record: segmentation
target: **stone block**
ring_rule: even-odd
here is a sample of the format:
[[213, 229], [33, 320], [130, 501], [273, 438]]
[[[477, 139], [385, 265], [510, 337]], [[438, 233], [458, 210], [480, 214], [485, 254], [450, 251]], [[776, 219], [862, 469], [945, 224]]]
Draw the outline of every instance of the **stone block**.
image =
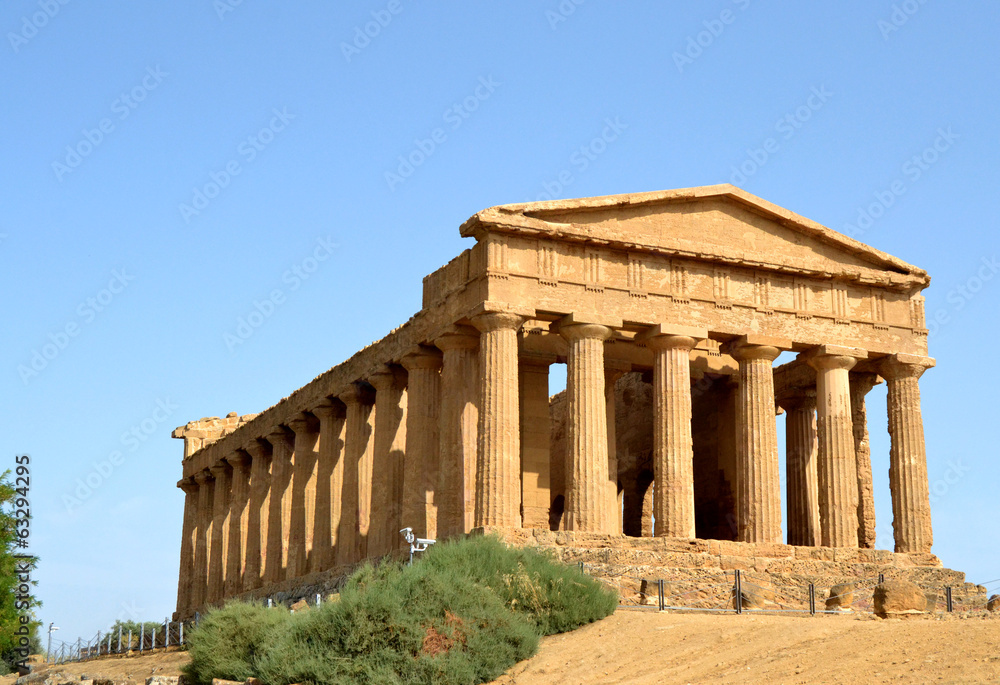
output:
[[925, 612], [927, 605], [927, 598], [923, 590], [916, 584], [907, 580], [888, 580], [883, 583], [877, 585], [874, 591], [874, 613], [881, 618], [885, 618], [910, 612]]
[[722, 555], [720, 559], [720, 568], [723, 570], [752, 570], [753, 566], [753, 559], [749, 557], [741, 556]]
[[855, 598], [856, 584], [852, 583], [845, 583], [832, 586], [825, 603], [826, 611], [834, 610], [841, 611], [850, 610]]
[[777, 559], [782, 558], [790, 558], [794, 556], [794, 551], [792, 547], [788, 545], [777, 543], [765, 543], [755, 543], [755, 557], [765, 557]]
[[989, 599], [986, 606], [987, 610], [991, 612], [1000, 612], [1000, 595], [994, 594]]

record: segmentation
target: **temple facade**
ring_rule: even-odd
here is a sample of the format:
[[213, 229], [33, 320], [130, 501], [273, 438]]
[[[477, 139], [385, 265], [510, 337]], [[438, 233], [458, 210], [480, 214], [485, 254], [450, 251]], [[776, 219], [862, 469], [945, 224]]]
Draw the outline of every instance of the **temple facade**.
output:
[[[500, 206], [481, 211], [460, 227], [476, 244], [423, 280], [423, 307], [408, 322], [259, 414], [193, 422], [173, 433], [186, 441], [181, 487], [185, 496], [177, 613], [182, 617], [213, 603], [391, 553], [402, 545], [399, 529], [410, 526], [420, 537], [445, 538], [481, 529], [534, 529], [835, 548], [872, 548], [876, 539], [865, 396], [875, 384], [887, 383], [891, 495], [896, 553], [927, 553], [933, 540], [918, 378], [930, 367], [922, 292], [930, 281], [925, 271], [729, 185], [671, 191]], [[550, 399], [549, 374], [552, 364], [566, 364], [566, 391]], [[785, 454], [778, 454], [777, 416], [784, 412]], [[787, 364], [773, 364], [783, 351], [795, 354]], [[781, 519], [783, 495], [787, 504], [786, 538]]]

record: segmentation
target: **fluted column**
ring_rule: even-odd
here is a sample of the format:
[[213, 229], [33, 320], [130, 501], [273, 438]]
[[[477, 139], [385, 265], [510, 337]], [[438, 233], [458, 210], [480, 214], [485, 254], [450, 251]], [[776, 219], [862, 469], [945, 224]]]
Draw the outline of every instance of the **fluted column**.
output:
[[230, 503], [228, 540], [224, 592], [225, 598], [243, 592], [243, 577], [245, 566], [248, 532], [248, 525], [250, 505], [250, 469], [251, 459], [247, 453], [242, 450], [238, 450], [233, 454], [227, 457], [226, 461], [232, 469], [232, 482]]
[[607, 414], [605, 394], [604, 341], [611, 337], [613, 329], [602, 325], [582, 323], [559, 326], [559, 332], [569, 343], [567, 367], [567, 387], [568, 409], [566, 430], [568, 449], [567, 473], [566, 530], [607, 532], [611, 509], [608, 494], [608, 457]]
[[370, 386], [365, 383], [354, 383], [337, 396], [347, 407], [346, 420], [345, 451], [341, 518], [337, 550], [339, 564], [351, 564], [363, 560], [367, 555], [367, 546], [370, 523], [372, 465], [372, 439], [373, 399]]
[[863, 350], [824, 345], [801, 355], [817, 372], [817, 408], [818, 474], [821, 545], [829, 547], [856, 547], [858, 524], [857, 514], [858, 502], [857, 470], [850, 396], [849, 373], [859, 359], [868, 356]]
[[934, 359], [898, 354], [884, 359], [880, 365], [880, 373], [887, 381], [888, 428], [890, 435], [890, 464], [889, 475], [893, 514], [893, 524], [896, 552], [930, 552], [933, 540], [930, 510], [926, 455], [918, 380], [925, 370], [934, 365]]
[[204, 605], [208, 597], [209, 566], [212, 538], [212, 526], [214, 519], [214, 479], [208, 469], [196, 473], [194, 478], [198, 488], [198, 505], [195, 558], [194, 580], [191, 594], [192, 598], [191, 607], [197, 609]]
[[247, 520], [246, 561], [243, 577], [243, 590], [248, 591], [260, 587], [263, 581], [266, 562], [267, 543], [269, 539], [270, 490], [271, 482], [271, 451], [269, 443], [253, 440], [244, 445], [244, 449], [251, 459], [250, 502]]
[[788, 544], [799, 546], [817, 546], [821, 545], [817, 465], [818, 445], [816, 425], [816, 395], [803, 394], [781, 400], [780, 405], [786, 410], [786, 483]]
[[520, 502], [520, 453], [517, 331], [524, 322], [524, 317], [513, 313], [487, 312], [473, 317], [472, 322], [480, 332], [479, 370], [480, 378], [477, 453], [475, 526], [521, 527]]
[[286, 577], [293, 578], [307, 573], [314, 540], [318, 458], [319, 426], [314, 415], [302, 413], [290, 419], [287, 424], [294, 434], [293, 441], [293, 461], [291, 515], [288, 566]]
[[876, 373], [850, 373], [850, 382], [852, 421], [856, 459], [858, 490], [858, 546], [864, 548], [874, 548], [876, 541], [873, 478], [871, 462], [871, 453], [865, 399], [869, 391], [880, 382]]
[[440, 382], [439, 453], [441, 467], [438, 482], [438, 508], [437, 537], [442, 538], [464, 534], [470, 530], [471, 516], [474, 512], [474, 493], [478, 416], [476, 402], [478, 391], [477, 363], [479, 335], [475, 328], [457, 327], [438, 337], [433, 343], [443, 352]]
[[782, 542], [781, 522], [779, 460], [776, 431], [776, 416], [772, 364], [781, 352], [778, 347], [765, 344], [750, 344], [744, 342], [729, 346], [729, 353], [739, 362], [739, 379], [737, 413], [737, 540], [745, 542]]
[[435, 498], [440, 469], [439, 455], [440, 387], [441, 353], [431, 348], [422, 348], [402, 358], [401, 363], [408, 373], [407, 394], [406, 435], [403, 480], [402, 526], [411, 528], [420, 537], [435, 538], [437, 534], [437, 509]]
[[616, 402], [615, 387], [618, 380], [631, 368], [630, 364], [620, 365], [612, 365], [605, 361], [605, 402], [607, 419], [608, 453], [608, 501], [611, 505], [606, 530], [616, 534], [621, 534], [623, 529], [623, 515], [622, 500], [619, 495], [618, 482], [618, 463], [616, 421]]
[[549, 529], [552, 497], [551, 464], [551, 424], [549, 394], [549, 367], [556, 359], [556, 354], [522, 353], [519, 359], [519, 414], [520, 428], [522, 527], [527, 528]]
[[207, 603], [216, 603], [222, 600], [224, 587], [228, 538], [229, 503], [231, 486], [232, 469], [224, 462], [220, 462], [211, 467], [211, 472], [215, 480], [213, 510], [212, 537], [209, 556], [208, 587]]
[[661, 537], [695, 538], [694, 472], [693, 461], [691, 380], [690, 375], [690, 353], [699, 340], [707, 337], [707, 331], [699, 331], [674, 333], [662, 327], [657, 327], [655, 334], [645, 338], [648, 347], [654, 351], [653, 397], [654, 413], [654, 439], [653, 446], [655, 535]]
[[177, 612], [180, 616], [184, 617], [192, 606], [191, 596], [195, 573], [195, 558], [197, 543], [198, 519], [198, 498], [199, 488], [193, 477], [187, 477], [178, 481], [177, 485], [185, 494], [177, 599]]
[[328, 400], [310, 410], [320, 421], [320, 433], [314, 533], [314, 552], [310, 560], [310, 571], [325, 571], [337, 564], [336, 549], [341, 518], [341, 506], [343, 487], [345, 434], [346, 430], [346, 412], [342, 403]]
[[372, 516], [368, 555], [374, 557], [385, 555], [398, 547], [400, 525], [401, 503], [397, 496], [401, 492], [406, 430], [404, 421], [406, 413], [406, 373], [400, 368], [386, 366], [369, 378], [369, 382], [376, 388], [372, 493]]
[[266, 541], [266, 552], [265, 581], [270, 584], [284, 579], [287, 566], [291, 525], [292, 490], [291, 486], [293, 469], [292, 458], [294, 446], [291, 432], [283, 427], [279, 427], [267, 435], [267, 440], [271, 446], [271, 483], [268, 519], [268, 537]]

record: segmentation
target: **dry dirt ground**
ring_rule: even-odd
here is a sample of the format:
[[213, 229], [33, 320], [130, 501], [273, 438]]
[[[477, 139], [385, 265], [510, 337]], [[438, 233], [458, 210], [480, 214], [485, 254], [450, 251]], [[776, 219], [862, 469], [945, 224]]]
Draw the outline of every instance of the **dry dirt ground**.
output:
[[[492, 685], [553, 685], [602, 684], [641, 685], [685, 683], [967, 683], [1000, 682], [1000, 620], [977, 618], [879, 620], [869, 616], [802, 616], [663, 613], [619, 610], [614, 616], [571, 633], [544, 638], [538, 655], [514, 668]], [[187, 658], [183, 651], [139, 657], [107, 659], [58, 667], [68, 675], [88, 674], [119, 680], [129, 678], [141, 685], [149, 675], [177, 675]], [[14, 676], [0, 677], [0, 685], [13, 685]]]
[[882, 620], [869, 616], [804, 616], [666, 613], [619, 610], [614, 616], [571, 633], [545, 638], [537, 655], [513, 668], [493, 685], [574, 685], [583, 683], [643, 685], [685, 683], [972, 683], [1000, 681], [1000, 620], [977, 618]]

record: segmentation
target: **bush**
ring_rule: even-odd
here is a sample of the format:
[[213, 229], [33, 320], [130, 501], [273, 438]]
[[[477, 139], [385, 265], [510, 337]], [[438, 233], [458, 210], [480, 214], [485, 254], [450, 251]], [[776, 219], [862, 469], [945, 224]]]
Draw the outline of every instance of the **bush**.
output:
[[532, 550], [508, 548], [495, 538], [475, 538], [436, 545], [411, 567], [392, 562], [364, 566], [349, 579], [338, 602], [296, 614], [246, 603], [233, 603], [209, 614], [189, 636], [191, 662], [187, 672], [197, 683], [209, 683], [213, 677], [241, 681], [253, 674], [268, 685], [362, 683], [405, 685], [420, 683], [486, 683], [535, 652], [540, 635], [568, 630], [610, 614], [618, 603], [615, 593], [576, 570], [554, 562], [550, 556]]

